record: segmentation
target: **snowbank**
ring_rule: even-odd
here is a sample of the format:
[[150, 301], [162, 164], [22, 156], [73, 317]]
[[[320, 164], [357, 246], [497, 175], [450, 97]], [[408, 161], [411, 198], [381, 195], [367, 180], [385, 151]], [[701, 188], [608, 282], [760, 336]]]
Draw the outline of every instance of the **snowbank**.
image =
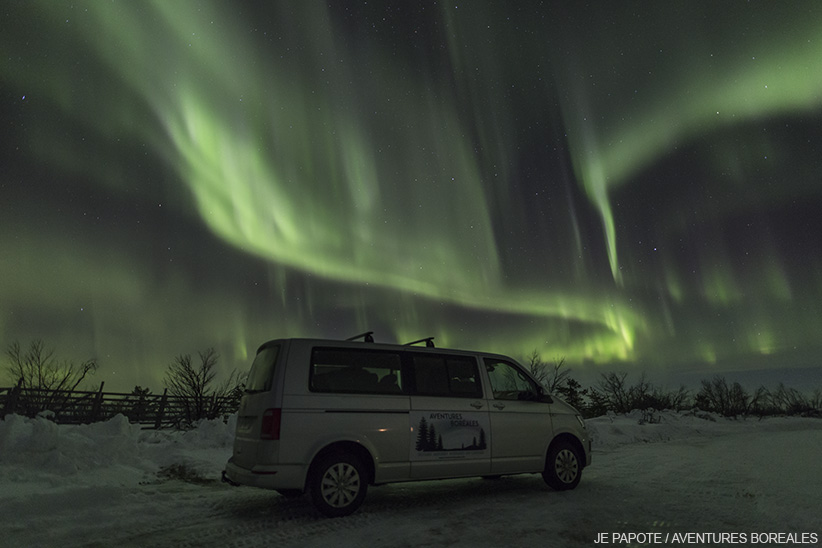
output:
[[730, 422], [737, 422], [711, 413], [690, 411], [681, 413], [670, 411], [647, 411], [635, 410], [628, 414], [618, 415], [610, 412], [605, 416], [587, 420], [586, 424], [590, 430], [594, 447], [600, 449], [611, 449], [625, 444], [641, 442], [645, 443], [669, 441], [673, 439], [685, 439], [708, 435], [717, 435], [724, 431]]
[[136, 485], [142, 482], [153, 481], [162, 469], [177, 466], [203, 477], [217, 477], [230, 453], [237, 417], [232, 415], [226, 423], [221, 420], [202, 421], [190, 431], [144, 430], [138, 425], [130, 423], [124, 415], [118, 415], [107, 421], [85, 425], [59, 425], [43, 417], [32, 419], [17, 415], [10, 415], [0, 422], [0, 482], [12, 485], [27, 492], [36, 492], [62, 485], [78, 484], [91, 485]]
[[733, 433], [754, 432], [758, 431], [765, 432], [800, 428], [817, 420], [799, 417], [735, 418], [724, 417], [717, 414], [694, 409], [689, 411], [677, 412], [669, 410], [659, 411], [634, 410], [630, 413], [619, 415], [609, 412], [608, 415], [586, 420], [595, 451], [612, 449], [629, 444], [677, 441], [690, 441], [705, 440]]

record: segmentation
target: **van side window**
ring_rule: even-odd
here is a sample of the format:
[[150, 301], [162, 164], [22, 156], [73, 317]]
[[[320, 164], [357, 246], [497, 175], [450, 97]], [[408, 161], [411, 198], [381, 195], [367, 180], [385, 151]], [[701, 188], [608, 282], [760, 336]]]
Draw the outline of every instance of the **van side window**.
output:
[[503, 361], [485, 358], [485, 364], [494, 395], [494, 399], [511, 400], [530, 400], [537, 399], [537, 395], [539, 391], [536, 384], [529, 378], [517, 367], [510, 363]]
[[482, 398], [482, 392], [476, 360], [470, 357], [423, 354], [412, 354], [413, 374], [417, 394], [422, 395], [451, 397]]
[[314, 392], [386, 394], [402, 394], [401, 369], [401, 357], [397, 352], [331, 348], [315, 348], [312, 353], [310, 375], [310, 390]]

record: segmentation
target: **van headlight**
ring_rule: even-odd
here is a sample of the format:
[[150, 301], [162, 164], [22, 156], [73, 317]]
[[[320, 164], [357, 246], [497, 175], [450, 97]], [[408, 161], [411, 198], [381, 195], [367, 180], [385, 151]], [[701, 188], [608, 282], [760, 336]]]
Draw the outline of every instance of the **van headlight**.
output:
[[578, 421], [583, 429], [587, 428], [586, 427], [585, 422], [581, 415], [580, 414], [576, 414], [575, 417]]

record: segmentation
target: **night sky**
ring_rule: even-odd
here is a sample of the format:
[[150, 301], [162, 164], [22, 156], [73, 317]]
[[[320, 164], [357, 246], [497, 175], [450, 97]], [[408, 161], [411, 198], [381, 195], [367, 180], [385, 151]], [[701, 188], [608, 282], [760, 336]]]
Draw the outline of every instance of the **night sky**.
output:
[[523, 357], [536, 348], [548, 362], [563, 356], [575, 372], [615, 369], [663, 378], [670, 373], [816, 367], [822, 345], [822, 2], [633, 2], [341, 1], [210, 2], [158, 1], [3, 1], [0, 12], [0, 345], [40, 338], [66, 359], [97, 357], [107, 388], [128, 390], [136, 384], [160, 390], [163, 371], [176, 355], [216, 347], [223, 371], [247, 367], [258, 344], [272, 338], [301, 336], [343, 338], [372, 329], [379, 341], [402, 342], [434, 335], [439, 346], [482, 349]]

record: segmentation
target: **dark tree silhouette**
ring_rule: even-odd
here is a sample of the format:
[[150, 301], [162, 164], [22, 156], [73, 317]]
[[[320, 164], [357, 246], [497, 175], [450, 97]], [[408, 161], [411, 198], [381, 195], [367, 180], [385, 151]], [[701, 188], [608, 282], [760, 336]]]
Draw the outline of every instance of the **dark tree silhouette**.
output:
[[435, 427], [432, 423], [429, 427], [427, 447], [428, 450], [436, 450], [437, 442], [437, 432]]
[[416, 451], [425, 451], [427, 446], [428, 440], [428, 424], [424, 416], [419, 421], [418, 430], [416, 444]]

